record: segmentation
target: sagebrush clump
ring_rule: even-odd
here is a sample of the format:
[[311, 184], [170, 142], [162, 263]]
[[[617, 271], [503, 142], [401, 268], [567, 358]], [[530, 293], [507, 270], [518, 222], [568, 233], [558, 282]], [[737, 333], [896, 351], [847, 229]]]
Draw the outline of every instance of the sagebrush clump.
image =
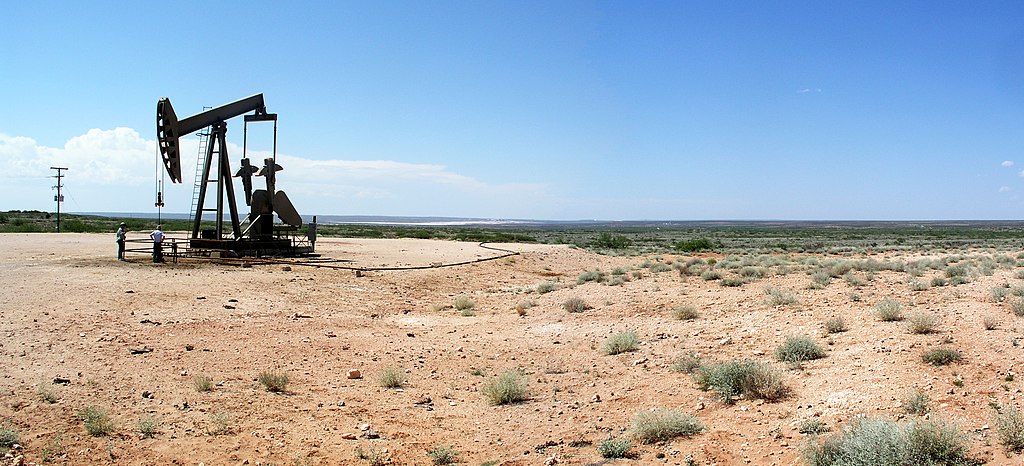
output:
[[902, 306], [896, 299], [886, 298], [876, 303], [875, 308], [875, 314], [878, 319], [884, 322], [888, 322], [899, 321], [903, 319], [902, 312]]
[[492, 405], [502, 405], [516, 403], [527, 400], [528, 396], [527, 384], [525, 379], [521, 372], [517, 370], [509, 370], [496, 377], [486, 382], [481, 386], [480, 391], [488, 400]]
[[614, 355], [638, 350], [639, 340], [637, 333], [633, 331], [623, 331], [609, 337], [602, 345], [601, 352], [607, 355]]
[[694, 371], [694, 378], [701, 390], [714, 390], [727, 403], [732, 403], [740, 396], [750, 399], [763, 399], [767, 401], [776, 401], [786, 398], [791, 394], [791, 390], [784, 383], [780, 374], [769, 365], [755, 361], [743, 360], [703, 365]]
[[275, 393], [281, 393], [286, 391], [289, 380], [289, 376], [285, 373], [278, 370], [268, 370], [260, 373], [257, 380], [267, 391]]
[[591, 309], [591, 307], [583, 298], [577, 297], [572, 297], [563, 302], [563, 309], [571, 313], [580, 313], [585, 311]]
[[704, 428], [699, 419], [692, 415], [667, 409], [657, 408], [639, 412], [634, 416], [631, 429], [632, 434], [642, 443], [653, 443], [679, 437], [687, 437], [702, 432]]
[[812, 338], [805, 336], [790, 336], [782, 345], [776, 349], [775, 354], [776, 358], [780, 361], [793, 363], [819, 359], [825, 357], [825, 352]]
[[902, 424], [887, 420], [863, 419], [853, 423], [841, 432], [821, 442], [813, 440], [804, 447], [804, 457], [810, 466], [866, 466], [889, 465], [972, 465], [980, 463], [969, 455], [967, 437], [953, 426], [938, 421], [925, 421]]

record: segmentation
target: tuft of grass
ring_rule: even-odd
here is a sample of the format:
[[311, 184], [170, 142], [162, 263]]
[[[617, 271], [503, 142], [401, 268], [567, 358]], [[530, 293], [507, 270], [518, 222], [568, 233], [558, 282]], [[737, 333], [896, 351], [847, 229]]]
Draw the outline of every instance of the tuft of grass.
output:
[[700, 357], [692, 353], [688, 354], [685, 354], [680, 357], [670, 366], [670, 370], [687, 374], [691, 374], [701, 367], [702, 363]]
[[639, 343], [638, 334], [631, 330], [617, 333], [609, 337], [602, 345], [601, 350], [604, 355], [615, 355], [627, 352], [637, 351]]
[[41, 382], [37, 387], [37, 394], [40, 398], [42, 400], [50, 404], [53, 404], [59, 401], [59, 395], [49, 386], [45, 382]]
[[632, 443], [630, 439], [626, 438], [621, 438], [617, 439], [608, 439], [600, 443], [597, 448], [599, 454], [604, 458], [610, 459], [627, 458], [631, 456]]
[[210, 424], [207, 430], [207, 433], [212, 436], [228, 435], [233, 433], [234, 429], [232, 425], [234, 418], [233, 414], [230, 412], [219, 412], [209, 414], [209, 420]]
[[737, 287], [741, 286], [746, 283], [746, 279], [739, 277], [728, 277], [721, 280], [720, 283], [722, 286], [729, 287]]
[[468, 308], [460, 311], [460, 315], [464, 317], [471, 317], [476, 316], [476, 312], [474, 308]]
[[106, 411], [100, 408], [94, 406], [91, 406], [80, 409], [77, 414], [79, 418], [83, 423], [86, 431], [89, 435], [96, 437], [105, 436], [109, 434], [115, 430], [115, 424]]
[[811, 338], [807, 336], [790, 336], [783, 344], [776, 349], [775, 356], [779, 361], [793, 363], [806, 361], [823, 358], [826, 352]]
[[585, 300], [579, 297], [572, 297], [563, 302], [562, 306], [565, 311], [572, 313], [580, 313], [592, 308]]
[[914, 334], [927, 334], [935, 331], [939, 322], [939, 317], [935, 314], [924, 312], [916, 312], [911, 314], [906, 318], [908, 331]]
[[818, 435], [829, 432], [831, 430], [824, 421], [819, 418], [810, 418], [801, 422], [798, 427], [798, 432], [805, 435]]
[[706, 281], [712, 281], [721, 279], [721, 274], [717, 271], [712, 270], [708, 270], [701, 273], [701, 278]]
[[378, 384], [384, 388], [401, 388], [406, 382], [405, 372], [401, 368], [395, 367], [387, 367], [381, 371], [377, 378]]
[[587, 271], [580, 274], [577, 278], [577, 284], [583, 284], [589, 282], [601, 283], [605, 281], [607, 277], [605, 273], [599, 270], [595, 270], [591, 271]]
[[268, 392], [278, 393], [285, 392], [289, 381], [289, 376], [285, 373], [278, 370], [268, 370], [260, 373], [258, 377], [258, 381]]
[[983, 317], [983, 328], [986, 330], [994, 330], [998, 328], [999, 323], [999, 319], [997, 316], [990, 315]]
[[922, 357], [923, 361], [929, 364], [937, 366], [941, 366], [956, 362], [960, 362], [963, 358], [962, 353], [957, 350], [949, 348], [934, 348], [923, 353]]
[[694, 378], [701, 390], [714, 390], [727, 403], [732, 403], [740, 396], [750, 399], [763, 399], [769, 401], [775, 401], [783, 399], [789, 396], [791, 391], [783, 382], [780, 374], [767, 364], [746, 360], [703, 365], [693, 372]]
[[1004, 284], [993, 287], [990, 291], [990, 297], [992, 301], [996, 303], [1000, 303], [1006, 300], [1009, 294], [1010, 290], [1008, 284]]
[[880, 321], [887, 322], [899, 321], [903, 319], [902, 312], [902, 305], [894, 299], [890, 298], [886, 298], [876, 303], [875, 308], [875, 315]]
[[441, 444], [433, 447], [428, 451], [427, 455], [432, 461], [433, 465], [448, 465], [458, 463], [460, 454], [453, 446]]
[[211, 377], [204, 375], [201, 374], [194, 376], [193, 381], [194, 388], [199, 392], [208, 392], [212, 391], [214, 386], [213, 381]]
[[674, 307], [672, 311], [672, 316], [677, 319], [682, 320], [691, 320], [695, 319], [699, 317], [699, 313], [695, 305], [689, 304], [684, 304]]
[[863, 419], [850, 425], [840, 433], [822, 442], [813, 441], [804, 448], [805, 461], [811, 466], [858, 466], [919, 464], [924, 465], [953, 465], [964, 466], [978, 464], [977, 460], [970, 458], [967, 437], [954, 427], [940, 422], [926, 421], [901, 424], [887, 420]]
[[848, 331], [848, 327], [846, 321], [841, 317], [831, 317], [825, 321], [824, 326], [826, 333], [829, 334], [839, 333]]
[[40, 459], [41, 463], [48, 463], [54, 458], [66, 455], [67, 451], [64, 445], [62, 436], [58, 434], [47, 441], [40, 451]]
[[551, 281], [545, 281], [537, 285], [536, 290], [539, 294], [544, 294], [549, 293], [555, 291], [558, 287], [558, 283]]
[[485, 396], [492, 405], [503, 405], [516, 403], [524, 401], [528, 399], [528, 393], [527, 382], [519, 370], [507, 370], [502, 374], [483, 383], [480, 389], [481, 393]]
[[793, 292], [779, 288], [769, 286], [764, 289], [764, 294], [766, 295], [765, 302], [767, 305], [774, 306], [779, 306], [792, 304], [796, 304], [798, 301]]
[[366, 461], [371, 466], [384, 466], [390, 463], [390, 458], [389, 458], [386, 450], [380, 450], [371, 447], [369, 450], [364, 450], [360, 447], [356, 447], [355, 452], [355, 458]]
[[994, 419], [994, 423], [996, 427], [999, 442], [1007, 451], [1016, 452], [1024, 451], [1024, 416], [1014, 405], [996, 407], [996, 415]]
[[137, 427], [139, 433], [142, 438], [153, 438], [159, 431], [161, 423], [158, 418], [152, 415], [145, 415], [139, 418]]
[[907, 414], [924, 415], [930, 411], [929, 404], [930, 399], [928, 395], [920, 391], [915, 391], [908, 394], [904, 399], [902, 403], [902, 407]]
[[471, 310], [475, 307], [476, 303], [472, 298], [467, 295], [462, 294], [458, 296], [454, 299], [453, 306], [457, 311]]
[[662, 408], [657, 408], [649, 410], [641, 411], [633, 417], [631, 432], [641, 443], [652, 443], [669, 440], [678, 437], [690, 437], [705, 430], [699, 419], [692, 415]]

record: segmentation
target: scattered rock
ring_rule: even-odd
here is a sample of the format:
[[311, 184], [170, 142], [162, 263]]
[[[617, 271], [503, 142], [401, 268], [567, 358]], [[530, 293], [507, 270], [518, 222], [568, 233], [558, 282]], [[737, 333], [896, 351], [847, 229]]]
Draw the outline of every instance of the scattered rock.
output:
[[432, 403], [432, 399], [430, 397], [426, 396], [420, 396], [413, 401], [413, 404], [418, 405], [424, 405]]
[[186, 344], [185, 346], [185, 350], [187, 351], [191, 351], [195, 349], [194, 345], [190, 344]]
[[733, 343], [733, 341], [732, 337], [727, 337], [722, 339], [717, 343], [721, 346], [728, 345]]
[[346, 404], [347, 403], [343, 400], [339, 400], [337, 403], [337, 406], [340, 407], [344, 407]]
[[71, 380], [66, 378], [59, 377], [55, 377], [52, 382], [53, 384], [58, 385], [67, 385], [71, 383]]
[[141, 395], [145, 399], [153, 399], [155, 395], [154, 394], [154, 393], [148, 390], [144, 390]]
[[230, 309], [228, 310], [236, 309], [236, 306], [226, 304], [222, 306], [225, 309]]
[[130, 353], [134, 355], [143, 354], [149, 353], [154, 351], [153, 348], [146, 346], [141, 346], [143, 347], [139, 347], [131, 348], [129, 349]]
[[591, 400], [592, 403], [596, 403], [601, 402], [601, 398], [599, 394], [594, 394]]
[[288, 272], [292, 271], [292, 268], [289, 266], [284, 266], [280, 269], [283, 271]]
[[353, 433], [343, 433], [342, 435], [341, 433], [341, 438], [347, 440], [356, 440], [357, 436]]
[[362, 436], [367, 439], [379, 439], [380, 437], [380, 433], [375, 430], [371, 428], [363, 432]]
[[349, 369], [346, 376], [349, 379], [360, 379], [362, 378], [361, 371], [358, 369]]

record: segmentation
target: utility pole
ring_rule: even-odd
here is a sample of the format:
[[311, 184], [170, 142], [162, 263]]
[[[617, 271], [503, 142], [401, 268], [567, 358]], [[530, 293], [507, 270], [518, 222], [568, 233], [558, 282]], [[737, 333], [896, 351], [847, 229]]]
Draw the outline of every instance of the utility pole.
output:
[[57, 179], [57, 183], [55, 187], [57, 189], [57, 193], [54, 198], [57, 208], [56, 212], [57, 216], [57, 228], [56, 230], [59, 234], [60, 230], [60, 205], [64, 200], [61, 190], [63, 186], [62, 179], [65, 175], [62, 174], [62, 170], [66, 170], [69, 168], [63, 167], [50, 167], [52, 170], [57, 170], [57, 174], [53, 177]]

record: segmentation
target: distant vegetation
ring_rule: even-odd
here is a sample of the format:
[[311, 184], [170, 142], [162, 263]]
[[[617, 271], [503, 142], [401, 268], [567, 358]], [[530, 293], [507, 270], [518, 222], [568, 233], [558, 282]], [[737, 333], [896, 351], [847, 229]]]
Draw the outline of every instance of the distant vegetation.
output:
[[[1000, 250], [1019, 250], [1024, 244], [1021, 239], [1024, 221], [979, 221], [957, 223], [925, 222], [671, 222], [560, 223], [547, 225], [457, 226], [426, 227], [422, 226], [339, 224], [318, 224], [318, 236], [362, 238], [414, 238], [482, 242], [498, 242], [566, 244], [607, 254], [632, 255], [667, 253], [816, 253], [837, 254], [895, 252], [930, 250], [964, 250], [983, 246]], [[126, 222], [130, 231], [150, 231], [156, 226], [158, 220], [151, 218], [118, 218], [61, 213], [61, 228], [65, 232], [114, 232], [121, 221]], [[56, 226], [55, 213], [13, 210], [0, 213], [0, 233], [21, 232], [53, 232]], [[951, 266], [944, 277], [932, 277], [932, 286], [956, 285], [967, 281], [966, 271]], [[186, 231], [191, 229], [191, 221], [163, 219], [164, 230]], [[841, 270], [827, 270], [829, 277], [857, 281], [857, 277], [844, 276]], [[812, 281], [812, 289], [828, 286], [829, 280], [824, 275]], [[212, 228], [212, 222], [204, 222], [204, 228]]]

